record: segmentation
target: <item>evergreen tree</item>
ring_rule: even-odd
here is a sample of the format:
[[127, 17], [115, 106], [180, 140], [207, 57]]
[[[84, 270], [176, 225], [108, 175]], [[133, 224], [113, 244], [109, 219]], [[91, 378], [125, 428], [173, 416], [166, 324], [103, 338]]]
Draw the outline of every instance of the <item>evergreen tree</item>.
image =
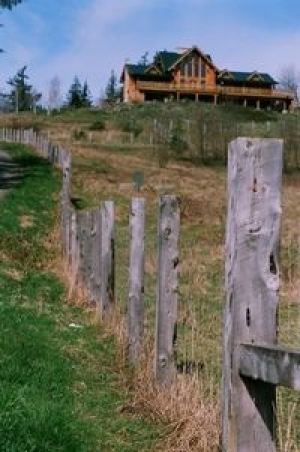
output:
[[67, 97], [67, 106], [73, 108], [78, 108], [82, 107], [82, 88], [81, 83], [78, 77], [76, 76], [75, 76], [72, 84], [68, 92]]
[[110, 102], [113, 102], [119, 99], [120, 97], [120, 90], [118, 87], [117, 77], [113, 69], [112, 71], [105, 90], [106, 100]]
[[12, 9], [12, 7], [17, 5], [21, 3], [24, 0], [0, 0], [0, 8], [3, 8]]
[[92, 104], [90, 91], [86, 80], [83, 85], [83, 87], [78, 77], [76, 75], [74, 79], [74, 80], [68, 92], [66, 106], [68, 107], [75, 108], [90, 107]]
[[26, 70], [27, 70], [27, 66], [22, 67], [14, 77], [9, 79], [6, 83], [12, 86], [11, 94], [9, 95], [11, 103], [14, 107], [16, 111], [27, 111], [31, 109], [33, 104], [33, 100], [32, 85], [28, 84], [27, 81], [29, 78], [27, 74], [25, 74]]
[[91, 107], [92, 104], [91, 95], [87, 82], [88, 81], [85, 81], [83, 86], [81, 96], [82, 102], [82, 106], [85, 107]]

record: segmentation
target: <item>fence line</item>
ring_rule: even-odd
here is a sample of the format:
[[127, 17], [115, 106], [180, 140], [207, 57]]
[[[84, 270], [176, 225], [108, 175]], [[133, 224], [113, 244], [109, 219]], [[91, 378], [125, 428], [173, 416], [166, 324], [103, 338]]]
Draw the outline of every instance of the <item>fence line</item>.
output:
[[[283, 144], [282, 140], [239, 138], [230, 144], [228, 166], [228, 211], [226, 245], [226, 303], [224, 312], [222, 400], [222, 450], [229, 452], [240, 452], [254, 450], [261, 452], [276, 450], [276, 385], [285, 385], [300, 392], [300, 352], [276, 345], [279, 274], [278, 267], [279, 236], [281, 216], [280, 200]], [[31, 131], [16, 131], [4, 128], [0, 133], [0, 140], [25, 143], [34, 146], [46, 158], [63, 169], [63, 185], [61, 194], [62, 248], [76, 284], [83, 284], [87, 289], [91, 303], [99, 310], [99, 317], [104, 323], [108, 317], [114, 302], [115, 268], [114, 229], [114, 201], [107, 201], [96, 210], [76, 212], [72, 207], [70, 201], [71, 154]], [[174, 380], [176, 368], [176, 332], [178, 292], [178, 266], [179, 208], [176, 196], [162, 196], [159, 201], [158, 236], [158, 268], [156, 322], [155, 375], [158, 385], [167, 386]], [[139, 199], [132, 203], [130, 277], [132, 282], [128, 296], [129, 304], [128, 346], [131, 360], [135, 362], [142, 346], [143, 328], [143, 304], [144, 200]], [[131, 325], [138, 321], [137, 329]]]

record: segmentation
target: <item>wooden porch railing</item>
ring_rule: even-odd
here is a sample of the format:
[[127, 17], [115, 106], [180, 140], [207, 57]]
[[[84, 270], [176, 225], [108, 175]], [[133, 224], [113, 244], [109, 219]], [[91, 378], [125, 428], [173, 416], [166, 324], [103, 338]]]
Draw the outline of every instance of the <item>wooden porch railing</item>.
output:
[[208, 95], [226, 95], [238, 97], [238, 96], [245, 97], [261, 97], [279, 99], [288, 99], [292, 100], [294, 96], [291, 91], [276, 89], [241, 87], [236, 87], [217, 85], [210, 85], [198, 83], [194, 81], [182, 83], [168, 82], [137, 81], [137, 88], [141, 91], [154, 91], [177, 92]]

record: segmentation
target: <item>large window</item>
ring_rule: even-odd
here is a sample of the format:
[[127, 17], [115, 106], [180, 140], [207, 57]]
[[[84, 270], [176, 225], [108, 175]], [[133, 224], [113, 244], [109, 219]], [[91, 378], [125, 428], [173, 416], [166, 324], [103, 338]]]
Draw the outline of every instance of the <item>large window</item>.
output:
[[206, 65], [204, 61], [202, 59], [201, 62], [201, 78], [205, 78], [206, 76]]
[[199, 60], [197, 56], [194, 60], [194, 77], [199, 78]]
[[182, 77], [197, 78], [202, 78], [202, 79], [206, 78], [206, 64], [203, 60], [199, 59], [198, 55], [193, 56], [181, 62], [180, 67], [180, 73]]

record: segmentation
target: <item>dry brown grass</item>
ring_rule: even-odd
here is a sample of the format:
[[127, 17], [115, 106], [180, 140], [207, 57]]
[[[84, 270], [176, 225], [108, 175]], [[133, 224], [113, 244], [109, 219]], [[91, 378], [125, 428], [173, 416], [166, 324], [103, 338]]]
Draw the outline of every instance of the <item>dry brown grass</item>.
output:
[[[88, 206], [97, 205], [108, 197], [117, 199], [116, 216], [118, 222], [127, 222], [130, 199], [135, 192], [130, 187], [133, 172], [138, 169], [144, 172], [146, 182], [139, 194], [146, 198], [149, 218], [155, 218], [157, 213], [157, 198], [159, 194], [173, 190], [181, 199], [181, 260], [180, 271], [181, 279], [180, 292], [179, 323], [183, 326], [180, 340], [183, 348], [188, 349], [191, 356], [204, 361], [206, 370], [200, 377], [180, 376], [169, 391], [158, 388], [153, 381], [153, 355], [150, 347], [130, 380], [124, 373], [124, 383], [133, 388], [131, 404], [123, 408], [125, 412], [134, 415], [144, 414], [155, 420], [161, 420], [166, 424], [167, 434], [160, 450], [168, 452], [217, 451], [219, 438], [219, 397], [215, 374], [219, 372], [220, 364], [223, 251], [226, 209], [226, 173], [223, 169], [204, 167], [195, 167], [188, 164], [169, 161], [166, 168], [160, 168], [151, 154], [138, 150], [136, 154], [128, 154], [71, 140], [70, 133], [65, 133], [65, 125], [48, 126], [53, 140], [72, 151], [73, 158], [72, 196], [85, 198]], [[299, 347], [300, 301], [299, 229], [300, 205], [297, 196], [300, 185], [300, 174], [283, 176], [283, 190], [282, 265], [281, 269], [282, 283], [280, 311], [280, 339]], [[297, 452], [295, 435], [300, 425], [300, 420], [295, 418], [293, 428], [291, 422], [296, 411], [292, 400], [287, 413], [286, 406], [279, 407], [280, 447], [282, 452]], [[107, 334], [116, 334], [118, 346], [120, 368], [125, 371], [126, 345], [126, 327], [124, 318], [117, 302], [106, 327]], [[86, 290], [77, 287], [75, 279], [57, 253], [49, 268], [55, 271], [70, 289], [69, 300], [88, 306]], [[156, 269], [156, 254], [150, 249], [146, 262], [146, 272], [154, 277]], [[57, 229], [54, 236], [49, 238], [49, 246], [54, 246], [59, 236]], [[101, 168], [104, 162], [108, 171], [98, 173], [92, 169]]]
[[159, 450], [169, 452], [211, 452], [218, 451], [220, 427], [220, 412], [219, 399], [214, 392], [213, 385], [209, 386], [197, 375], [179, 375], [170, 388], [160, 387], [155, 383], [153, 373], [153, 353], [149, 346], [143, 355], [131, 381], [132, 399], [129, 404], [123, 407], [123, 411], [135, 415], [145, 415], [155, 422], [160, 421], [166, 425], [166, 435]]

